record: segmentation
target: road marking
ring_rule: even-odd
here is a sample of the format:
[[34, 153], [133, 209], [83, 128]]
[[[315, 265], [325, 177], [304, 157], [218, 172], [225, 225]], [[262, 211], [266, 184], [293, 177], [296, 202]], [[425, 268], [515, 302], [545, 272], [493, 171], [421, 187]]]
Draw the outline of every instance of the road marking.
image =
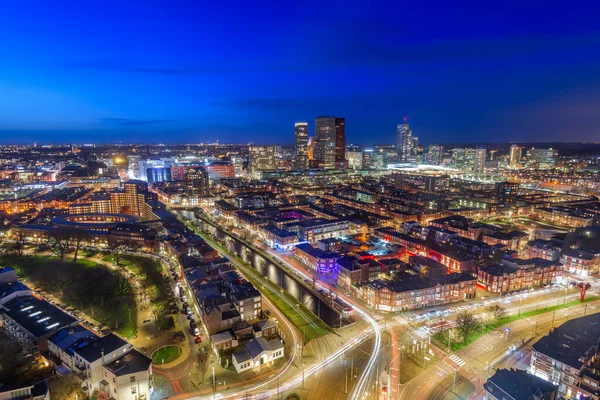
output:
[[452, 361], [460, 367], [461, 367], [467, 363], [459, 357], [454, 354], [455, 355], [453, 355], [449, 357], [451, 361]]

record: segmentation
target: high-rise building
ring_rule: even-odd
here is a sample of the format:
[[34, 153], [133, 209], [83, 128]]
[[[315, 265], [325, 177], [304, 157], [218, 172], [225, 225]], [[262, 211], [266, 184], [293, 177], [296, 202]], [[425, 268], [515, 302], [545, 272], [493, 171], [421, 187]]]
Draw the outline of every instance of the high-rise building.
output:
[[498, 182], [495, 184], [496, 198], [501, 205], [509, 207], [514, 206], [516, 202], [519, 190], [519, 184], [506, 181], [504, 182]]
[[335, 169], [336, 149], [336, 118], [334, 117], [323, 116], [315, 118], [315, 139], [313, 159], [319, 167], [326, 169]]
[[208, 174], [205, 168], [190, 168], [185, 174], [184, 179], [185, 187], [185, 191], [187, 196], [209, 196], [209, 181]]
[[261, 171], [271, 171], [277, 169], [278, 161], [278, 157], [277, 146], [251, 146], [249, 150], [249, 167], [250, 173], [254, 176], [259, 176]]
[[349, 169], [355, 170], [359, 170], [363, 169], [363, 153], [359, 151], [347, 151], [346, 154]]
[[137, 155], [128, 155], [127, 160], [128, 158], [128, 175], [130, 179], [139, 179], [140, 177], [139, 163], [141, 159], [141, 156]]
[[474, 171], [476, 149], [472, 148], [456, 148], [452, 150], [452, 163], [454, 166], [454, 168], [464, 171]]
[[345, 118], [335, 118], [335, 128], [336, 132], [335, 141], [335, 160], [336, 168], [345, 169], [347, 165], [346, 154], [346, 143], [345, 122]]
[[432, 165], [441, 165], [442, 163], [443, 150], [443, 146], [433, 144], [435, 145], [430, 145], [428, 149], [428, 158], [427, 162]]
[[485, 147], [480, 147], [476, 149], [475, 150], [475, 157], [473, 171], [476, 172], [484, 172], [485, 168], [486, 158], [486, 154], [487, 152]]
[[296, 122], [295, 125], [295, 153], [294, 168], [300, 170], [304, 170], [308, 169], [309, 165], [308, 150], [308, 122]]
[[518, 168], [520, 163], [521, 163], [522, 153], [522, 149], [520, 146], [516, 145], [512, 145], [510, 148], [510, 156], [509, 167], [513, 169], [514, 169]]
[[554, 168], [558, 154], [559, 153], [551, 148], [547, 149], [541, 149], [531, 148], [527, 153], [528, 167], [530, 166], [536, 168], [545, 169], [550, 168]]
[[412, 137], [412, 132], [410, 128], [410, 124], [403, 123], [397, 125], [396, 138], [396, 143], [397, 155], [400, 161], [407, 161], [412, 154], [414, 145]]
[[387, 169], [388, 161], [388, 154], [385, 152], [375, 152], [371, 155], [373, 155], [373, 165], [374, 169], [379, 170], [385, 170]]
[[234, 167], [234, 176], [237, 177], [241, 177], [243, 174], [243, 160], [241, 156], [232, 156], [231, 158], [231, 162]]

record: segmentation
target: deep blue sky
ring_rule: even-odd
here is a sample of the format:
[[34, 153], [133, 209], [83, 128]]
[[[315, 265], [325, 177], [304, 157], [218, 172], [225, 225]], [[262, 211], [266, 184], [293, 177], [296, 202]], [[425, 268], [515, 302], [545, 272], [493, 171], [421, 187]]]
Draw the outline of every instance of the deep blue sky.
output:
[[488, 2], [484, 1], [462, 2], [277, 1], [263, 2], [240, 1], [6, 1], [0, 14], [0, 142], [71, 141], [199, 142], [218, 139], [222, 142], [292, 142], [294, 121], [308, 120], [312, 129], [315, 115], [345, 116], [349, 142], [369, 144], [394, 141], [395, 126], [406, 115], [413, 126], [413, 133], [425, 142], [464, 141], [486, 142], [499, 141], [600, 140], [600, 7], [597, 1], [577, 2], [532, 1]]

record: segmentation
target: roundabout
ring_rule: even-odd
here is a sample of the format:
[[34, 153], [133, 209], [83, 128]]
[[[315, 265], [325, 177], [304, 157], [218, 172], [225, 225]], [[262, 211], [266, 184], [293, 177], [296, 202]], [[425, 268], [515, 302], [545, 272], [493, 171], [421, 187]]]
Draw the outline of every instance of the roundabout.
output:
[[158, 349], [153, 353], [151, 357], [154, 364], [161, 365], [168, 364], [176, 360], [181, 356], [182, 352], [182, 348], [178, 346], [172, 345], [168, 345], [162, 347]]

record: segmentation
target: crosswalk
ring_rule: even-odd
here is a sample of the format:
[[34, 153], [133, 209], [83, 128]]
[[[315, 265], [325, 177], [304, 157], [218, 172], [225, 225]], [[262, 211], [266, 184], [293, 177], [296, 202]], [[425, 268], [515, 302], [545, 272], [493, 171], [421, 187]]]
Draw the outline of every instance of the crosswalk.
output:
[[429, 334], [429, 333], [424, 327], [420, 327], [412, 332], [414, 335], [421, 339], [425, 339], [428, 338]]
[[462, 366], [467, 363], [459, 357], [456, 355], [454, 354], [450, 356], [449, 359], [459, 367], [463, 367]]

